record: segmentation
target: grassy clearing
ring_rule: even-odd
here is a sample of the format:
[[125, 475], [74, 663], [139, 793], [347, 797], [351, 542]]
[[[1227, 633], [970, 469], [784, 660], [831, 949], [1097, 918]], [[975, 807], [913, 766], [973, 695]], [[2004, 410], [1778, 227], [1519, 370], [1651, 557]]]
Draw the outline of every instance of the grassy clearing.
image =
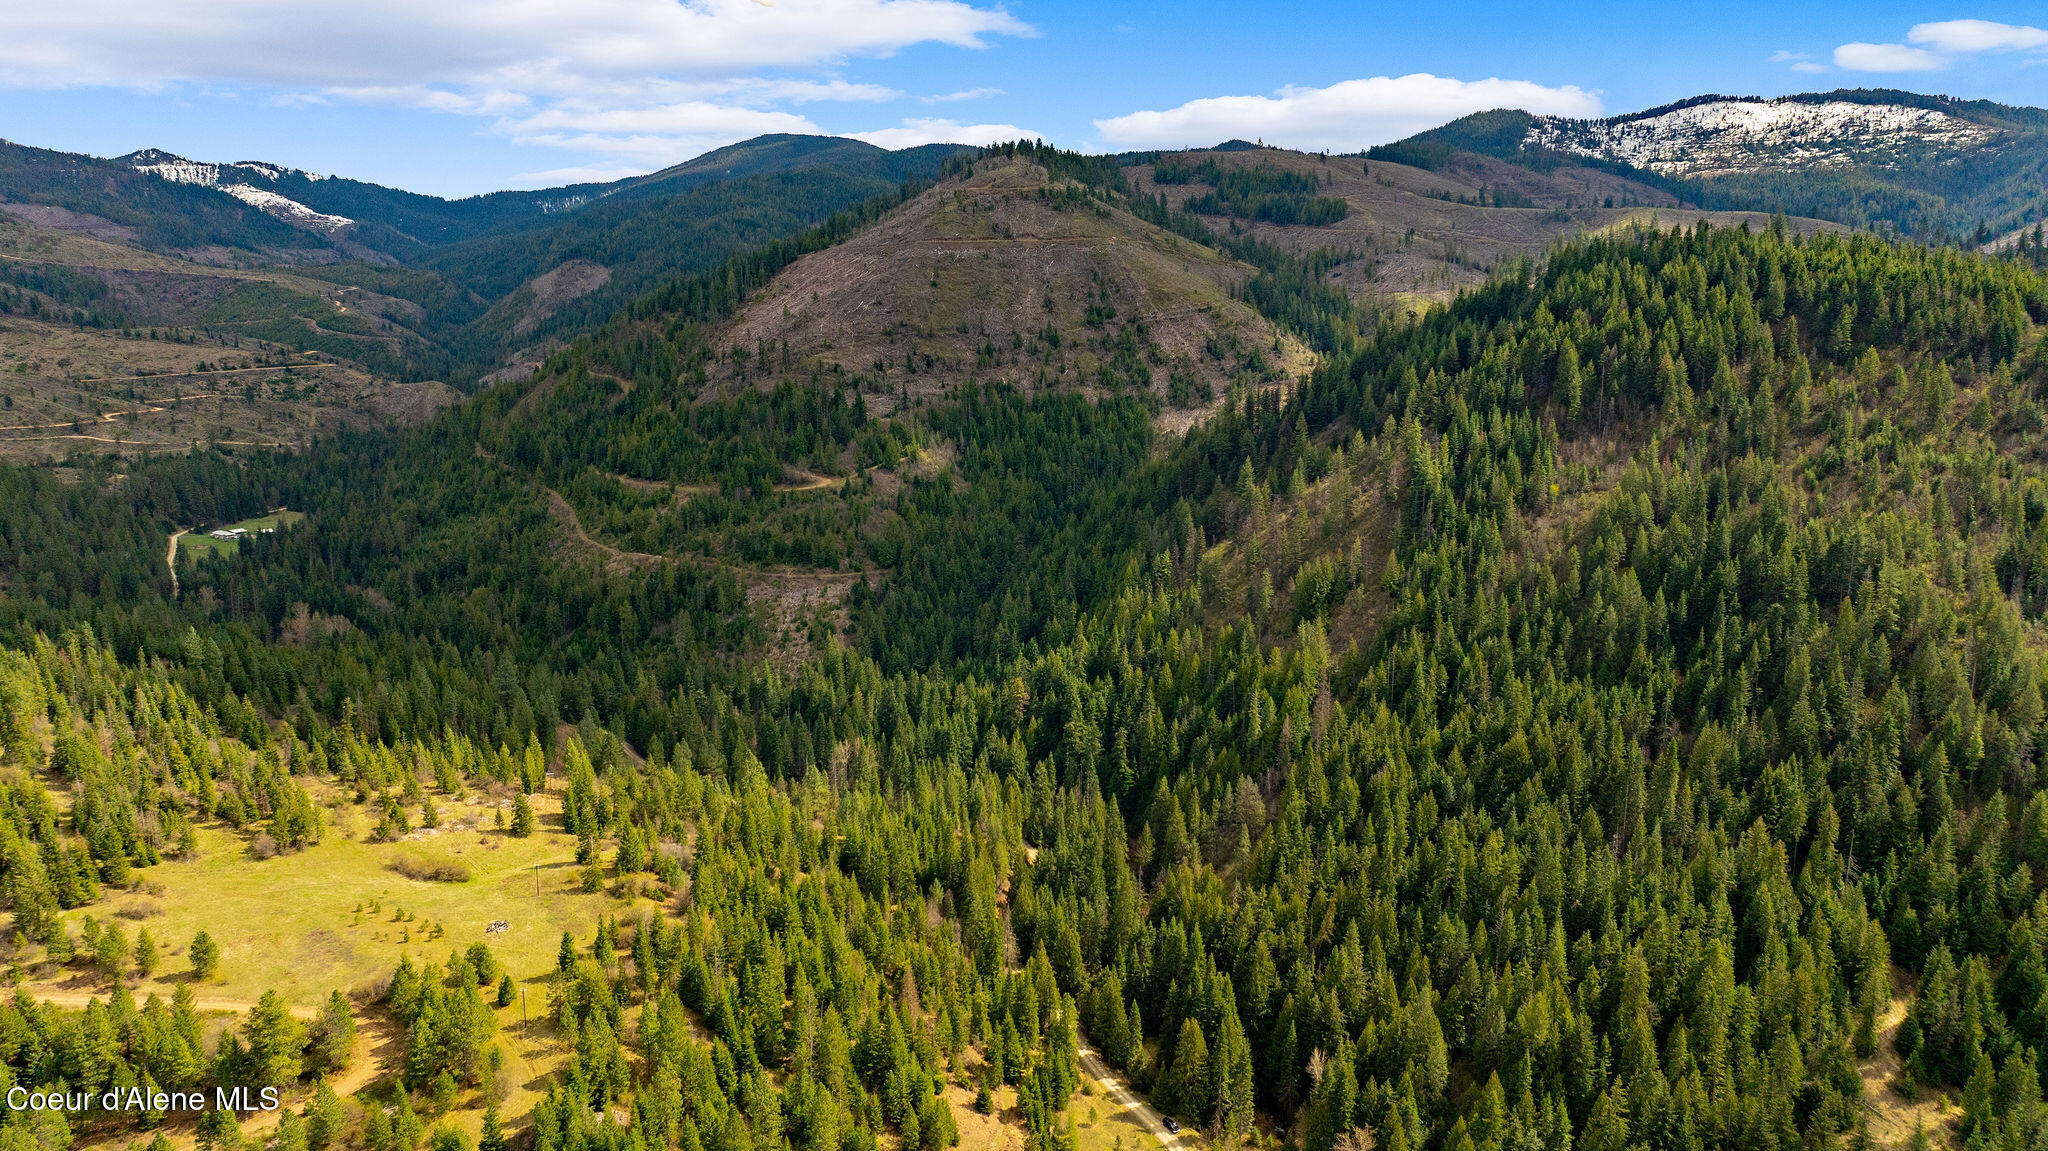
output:
[[[1065, 1119], [1073, 1125], [1077, 1151], [1158, 1151], [1163, 1145], [1130, 1111], [1119, 1105], [1098, 1080], [1087, 1074], [1085, 1067], [1081, 1072], [1081, 1087], [1071, 1099], [1065, 1113]], [[1195, 1132], [1183, 1127], [1180, 1138], [1183, 1147], [1193, 1151], [1207, 1148], [1207, 1141]]]
[[[206, 998], [253, 1000], [272, 988], [297, 1005], [318, 1006], [332, 990], [357, 992], [383, 981], [404, 954], [440, 963], [451, 950], [482, 940], [527, 991], [529, 1011], [544, 1012], [545, 993], [537, 984], [552, 969], [564, 930], [583, 940], [594, 932], [599, 913], [626, 916], [653, 908], [651, 901], [582, 893], [574, 860], [575, 841], [557, 830], [558, 799], [535, 796], [543, 830], [522, 841], [494, 828], [498, 801], [471, 793], [470, 802], [438, 801], [440, 828], [423, 829], [396, 843], [365, 843], [371, 820], [352, 805], [329, 810], [330, 826], [322, 843], [303, 852], [258, 861], [249, 849], [253, 836], [213, 827], [202, 831], [197, 860], [169, 862], [141, 871], [142, 886], [66, 916], [75, 933], [83, 915], [116, 916], [130, 936], [145, 925], [164, 951], [157, 974], [133, 987], [138, 998], [153, 991], [168, 998], [191, 975], [185, 952], [196, 932], [208, 931], [222, 949], [216, 979], [193, 989]], [[390, 867], [399, 857], [462, 863], [473, 877], [466, 883], [411, 880]], [[486, 936], [486, 925], [504, 919], [510, 929]]]
[[[403, 955], [435, 963], [481, 939], [513, 977], [521, 995], [497, 1012], [504, 1069], [496, 1096], [508, 1121], [522, 1123], [569, 1052], [548, 1014], [549, 983], [564, 930], [586, 946], [601, 914], [629, 918], [656, 908], [650, 899], [581, 891], [573, 838], [559, 833], [560, 797], [542, 793], [532, 797], [542, 830], [518, 840], [495, 827], [500, 810], [510, 820], [510, 799], [472, 790], [459, 799], [436, 797], [439, 825], [387, 844], [366, 841], [374, 821], [333, 787], [310, 783], [329, 820], [324, 842], [303, 852], [259, 860], [251, 848], [256, 835], [217, 826], [201, 829], [199, 857], [141, 869], [137, 886], [65, 916], [75, 936], [86, 914], [120, 923], [130, 938], [147, 926], [163, 955], [153, 978], [128, 980], [138, 1000], [155, 993], [168, 1000], [181, 984], [190, 984], [208, 1015], [209, 1036], [238, 1023], [236, 1015], [219, 1007], [248, 1004], [274, 988], [305, 1015], [336, 989], [356, 995], [379, 987]], [[357, 1009], [362, 1039], [339, 1091], [361, 1108], [388, 1106], [392, 1078], [403, 1063], [403, 1036], [374, 1008]], [[44, 965], [24, 969], [23, 989], [72, 1009], [112, 989], [96, 972]], [[480, 1088], [466, 1088], [448, 1113], [421, 1118], [479, 1135], [487, 1099]], [[193, 981], [186, 955], [190, 940], [205, 929], [222, 949], [219, 973], [203, 984]], [[465, 866], [473, 877], [465, 882], [415, 881], [392, 868], [400, 860]], [[114, 1151], [135, 1141], [132, 1130], [84, 1134], [76, 1151]], [[196, 1130], [190, 1122], [175, 1122], [164, 1132], [179, 1151], [196, 1147]], [[275, 1116], [259, 1112], [244, 1118], [243, 1131], [254, 1139], [274, 1126]], [[508, 931], [484, 934], [493, 920], [507, 921]], [[303, 1091], [286, 1100], [295, 1109], [304, 1104]]]
[[[240, 540], [217, 540], [205, 533], [215, 529], [189, 531], [179, 542], [181, 559], [188, 563], [195, 563], [208, 555], [234, 555], [240, 550]], [[283, 509], [266, 515], [255, 517], [224, 526], [228, 528], [239, 527], [253, 533], [268, 529], [293, 525], [304, 519], [303, 513]]]

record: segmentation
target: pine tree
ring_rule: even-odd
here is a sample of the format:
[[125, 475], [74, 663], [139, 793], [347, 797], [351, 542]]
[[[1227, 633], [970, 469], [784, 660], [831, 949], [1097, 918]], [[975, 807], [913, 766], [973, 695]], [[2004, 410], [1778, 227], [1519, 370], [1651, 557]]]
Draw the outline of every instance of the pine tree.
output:
[[1223, 1004], [1219, 1040], [1211, 1066], [1211, 1093], [1216, 1127], [1230, 1137], [1241, 1135], [1252, 1130], [1254, 1119], [1254, 1074], [1251, 1047], [1238, 1018], [1235, 1005], [1226, 999]]
[[1311, 1060], [1311, 1074], [1320, 1066], [1320, 1076], [1316, 1077], [1310, 1100], [1303, 1147], [1308, 1151], [1332, 1151], [1340, 1137], [1350, 1128], [1357, 1095], [1357, 1085], [1349, 1051], [1341, 1047], [1335, 1058], [1327, 1058], [1319, 1051]]
[[1209, 1050], [1199, 1022], [1191, 1017], [1183, 1022], [1173, 1050], [1171, 1065], [1161, 1076], [1168, 1109], [1184, 1118], [1198, 1123], [1207, 1120], [1213, 1103]]
[[102, 926], [94, 943], [95, 959], [103, 974], [110, 979], [118, 979], [129, 953], [129, 946], [123, 930], [118, 923], [110, 921]]
[[314, 1151], [322, 1151], [333, 1144], [340, 1134], [344, 1118], [342, 1104], [330, 1085], [323, 1079], [318, 1083], [305, 1109], [308, 1146]]
[[308, 1151], [307, 1131], [305, 1122], [297, 1113], [287, 1109], [280, 1116], [276, 1132], [271, 1142], [269, 1151]]
[[200, 982], [210, 981], [217, 972], [220, 956], [219, 949], [208, 933], [201, 931], [194, 938], [188, 949], [188, 956], [194, 978]]
[[249, 1072], [252, 1083], [259, 1086], [288, 1086], [298, 1078], [306, 1045], [305, 1027], [292, 1014], [282, 997], [275, 990], [264, 993], [246, 1015], [242, 1028], [242, 1037], [246, 1044]]
[[146, 979], [153, 973], [159, 960], [158, 946], [151, 934], [145, 926], [138, 933], [134, 951], [134, 967], [137, 974]]
[[346, 998], [338, 990], [330, 993], [318, 1024], [310, 1053], [312, 1066], [318, 1072], [328, 1074], [345, 1070], [351, 1062], [356, 1035], [356, 1026], [352, 1009]]
[[234, 1151], [242, 1145], [242, 1133], [234, 1112], [223, 1109], [208, 1109], [200, 1116], [196, 1131], [198, 1145], [205, 1151]]

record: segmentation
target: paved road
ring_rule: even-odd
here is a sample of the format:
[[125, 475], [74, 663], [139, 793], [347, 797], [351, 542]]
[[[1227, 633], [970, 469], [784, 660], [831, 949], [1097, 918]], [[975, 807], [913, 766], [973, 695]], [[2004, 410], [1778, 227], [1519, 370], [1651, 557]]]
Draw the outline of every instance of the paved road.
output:
[[1122, 1084], [1110, 1069], [1091, 1048], [1084, 1046], [1079, 1049], [1080, 1062], [1087, 1073], [1101, 1084], [1116, 1103], [1132, 1113], [1142, 1125], [1155, 1136], [1167, 1151], [1186, 1151], [1177, 1134], [1168, 1130], [1158, 1112]]

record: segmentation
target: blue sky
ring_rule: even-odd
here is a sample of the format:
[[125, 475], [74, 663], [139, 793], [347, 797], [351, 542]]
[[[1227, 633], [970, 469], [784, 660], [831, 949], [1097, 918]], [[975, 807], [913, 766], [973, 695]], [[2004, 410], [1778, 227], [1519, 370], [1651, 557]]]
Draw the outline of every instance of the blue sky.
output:
[[1294, 146], [1356, 150], [1488, 106], [1582, 115], [1619, 113], [1706, 92], [1770, 95], [1847, 86], [1888, 86], [2048, 106], [2048, 10], [2037, 3], [1514, 3], [1086, 3], [1064, 0], [302, 0], [69, 0], [0, 5], [0, 136], [23, 143], [108, 156], [151, 145], [203, 160], [261, 159], [448, 196], [649, 171], [765, 130], [856, 134], [890, 147], [946, 138], [976, 143], [1023, 133], [1088, 150], [1202, 144], [1240, 134]]

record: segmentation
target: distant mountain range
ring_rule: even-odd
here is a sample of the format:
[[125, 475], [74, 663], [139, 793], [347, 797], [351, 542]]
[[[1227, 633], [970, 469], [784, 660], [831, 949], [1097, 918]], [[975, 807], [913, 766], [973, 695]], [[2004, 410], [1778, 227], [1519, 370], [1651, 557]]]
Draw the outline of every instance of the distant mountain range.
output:
[[401, 259], [419, 257], [425, 250], [465, 240], [502, 227], [548, 221], [605, 201], [640, 201], [679, 193], [707, 183], [757, 176], [827, 169], [892, 182], [933, 173], [943, 157], [961, 149], [937, 144], [894, 152], [851, 139], [777, 134], [735, 144], [654, 173], [614, 181], [492, 193], [452, 200], [256, 161], [216, 163], [191, 160], [156, 149], [143, 149], [110, 162], [173, 183], [217, 190], [299, 229]]
[[207, 323], [220, 280], [202, 269], [290, 269], [381, 298], [378, 334], [321, 335], [321, 347], [412, 378], [471, 382], [509, 362], [525, 362], [649, 287], [798, 231], [912, 181], [933, 179], [958, 146], [936, 145], [893, 151], [841, 138], [775, 134], [743, 142], [654, 173], [622, 180], [445, 199], [256, 160], [217, 164], [150, 148], [107, 160], [0, 142], [0, 214], [45, 234], [70, 234], [198, 266], [176, 274], [179, 291], [138, 285], [137, 259], [38, 241], [27, 246], [105, 286], [80, 292], [123, 307], [99, 315], [153, 323]]
[[[2040, 219], [2048, 172], [2048, 111], [1890, 90], [1858, 89], [1768, 99], [1709, 95], [1607, 119], [1579, 120], [1506, 110], [1478, 113], [1370, 152], [1371, 156], [1435, 170], [1455, 152], [1470, 152], [1537, 169], [1593, 164], [1641, 179], [1700, 207], [1784, 211], [1945, 240], [1982, 228], [1995, 236]], [[102, 216], [137, 229], [142, 242], [160, 250], [212, 247], [298, 261], [332, 259], [312, 253], [327, 249], [344, 258], [439, 264], [439, 250], [505, 229], [545, 228], [593, 207], [660, 199], [710, 184], [755, 177], [826, 173], [877, 186], [932, 174], [956, 146], [936, 145], [893, 152], [851, 139], [772, 134], [733, 145], [658, 172], [616, 181], [446, 199], [259, 161], [214, 163], [147, 149], [109, 160], [7, 146], [0, 148], [0, 197]], [[141, 185], [136, 175], [216, 195], [199, 197]], [[292, 229], [287, 233], [254, 223], [245, 209], [253, 209]], [[1217, 151], [1251, 147], [1233, 140]]]
[[[69, 288], [47, 301], [91, 312], [107, 323], [220, 324], [219, 279], [205, 268], [310, 277], [356, 296], [354, 321], [317, 313], [303, 288], [276, 316], [236, 313], [242, 332], [296, 333], [313, 321], [315, 349], [355, 359], [374, 372], [465, 386], [531, 365], [646, 292], [940, 175], [962, 148], [941, 144], [896, 151], [835, 137], [768, 135], [630, 179], [446, 199], [258, 160], [214, 162], [148, 149], [105, 159], [0, 143], [0, 213], [35, 233], [9, 249], [67, 269]], [[1770, 99], [1712, 95], [1604, 120], [1574, 120], [1505, 110], [1479, 113], [1353, 158], [1325, 158], [1230, 141], [1209, 150], [1091, 158], [1126, 175], [1089, 177], [1208, 223], [1221, 238], [1249, 235], [1304, 255], [1322, 251], [1331, 288], [1394, 309], [1440, 299], [1480, 281], [1503, 260], [1540, 253], [1559, 236], [1646, 219], [1742, 218], [1714, 213], [1773, 212], [1936, 242], [1999, 245], [2048, 216], [2048, 111], [1894, 91], [1849, 90]], [[65, 233], [183, 263], [184, 271], [146, 270], [147, 261], [47, 241]], [[849, 299], [897, 299], [903, 285], [849, 286]], [[1205, 257], [1188, 265], [1231, 280]], [[1021, 225], [999, 211], [996, 226]]]
[[1593, 162], [1658, 179], [1679, 197], [1706, 207], [1786, 211], [1932, 240], [1991, 239], [2039, 221], [2048, 195], [2048, 111], [1899, 91], [1858, 89], [1768, 99], [1710, 95], [1608, 119], [1580, 120], [1504, 110], [1476, 114], [1372, 151], [1372, 155], [1428, 166], [1459, 150], [1535, 167]]

